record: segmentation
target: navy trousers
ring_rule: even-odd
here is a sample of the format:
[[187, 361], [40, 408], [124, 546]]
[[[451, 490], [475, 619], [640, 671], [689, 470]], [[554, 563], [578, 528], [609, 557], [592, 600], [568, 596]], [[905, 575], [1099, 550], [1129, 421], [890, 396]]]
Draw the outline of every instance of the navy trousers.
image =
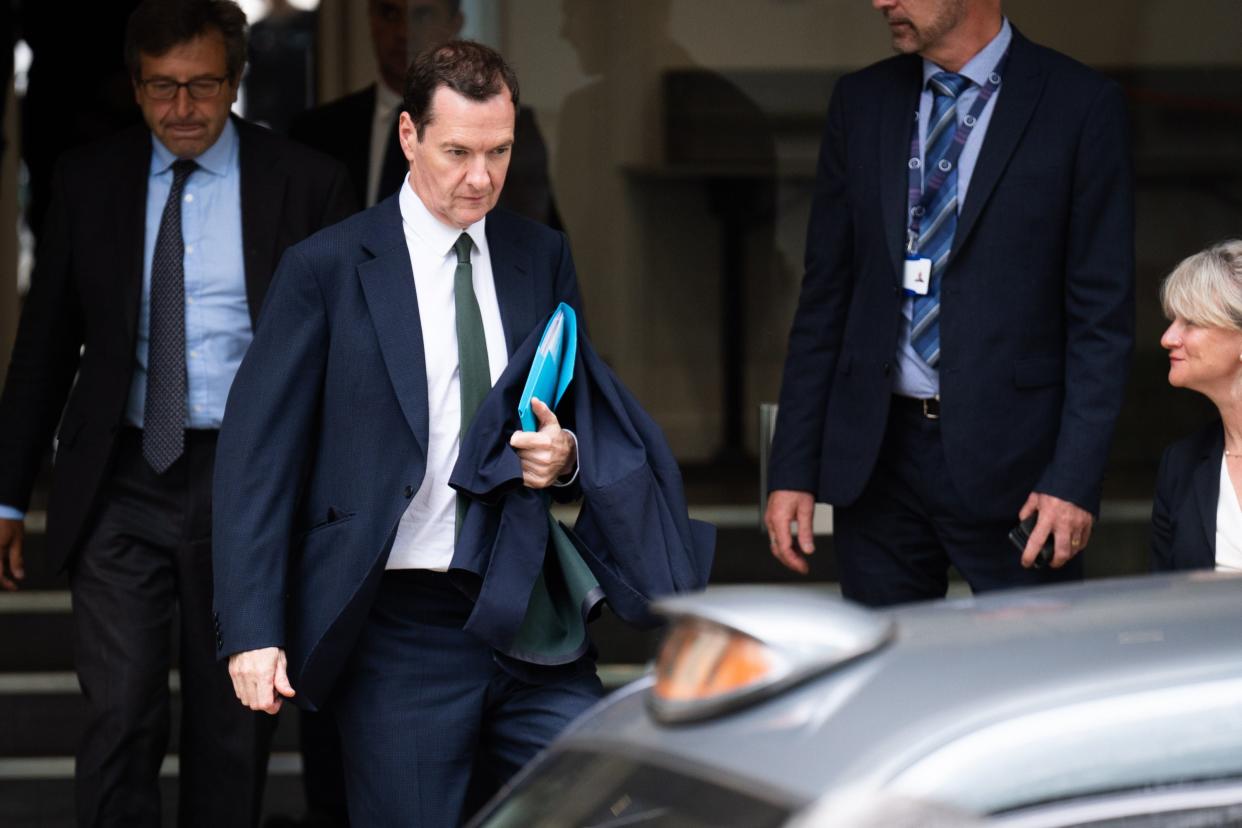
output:
[[474, 605], [443, 574], [424, 571], [385, 572], [367, 623], [330, 705], [341, 735], [350, 823], [352, 827], [397, 826], [444, 828], [460, 824], [502, 784], [575, 718], [603, 695], [592, 660], [572, 670], [549, 673], [546, 683], [519, 679], [502, 668], [489, 647], [462, 629]]
[[920, 404], [895, 398], [877, 467], [858, 502], [834, 511], [834, 544], [843, 596], [873, 607], [944, 597], [947, 591], [949, 566], [956, 568], [974, 592], [1082, 579], [1083, 570], [1081, 553], [1062, 569], [1022, 569], [1019, 550], [1008, 541], [1008, 531], [1018, 523], [1016, 503], [1013, 516], [998, 520], [981, 519], [952, 483], [945, 459], [939, 421], [924, 417]]

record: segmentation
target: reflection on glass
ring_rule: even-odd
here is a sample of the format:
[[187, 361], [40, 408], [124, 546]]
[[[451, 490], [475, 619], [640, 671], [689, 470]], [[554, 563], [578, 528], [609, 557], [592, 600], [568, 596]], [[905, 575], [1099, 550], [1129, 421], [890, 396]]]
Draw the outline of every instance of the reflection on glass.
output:
[[790, 813], [787, 808], [702, 779], [617, 756], [570, 751], [556, 756], [515, 790], [481, 825], [485, 828], [547, 828], [631, 826], [646, 828], [716, 828], [726, 825], [742, 825], [754, 828], [783, 825]]

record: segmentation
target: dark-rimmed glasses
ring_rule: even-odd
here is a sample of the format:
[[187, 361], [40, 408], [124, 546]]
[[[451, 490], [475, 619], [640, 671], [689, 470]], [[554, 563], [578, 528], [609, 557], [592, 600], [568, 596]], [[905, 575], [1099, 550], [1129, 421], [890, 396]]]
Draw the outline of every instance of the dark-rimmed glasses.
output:
[[218, 77], [199, 77], [186, 82], [179, 82], [166, 78], [157, 78], [141, 80], [139, 84], [143, 89], [146, 96], [154, 100], [170, 100], [176, 97], [182, 87], [186, 88], [191, 98], [197, 100], [209, 99], [218, 96], [228, 76]]

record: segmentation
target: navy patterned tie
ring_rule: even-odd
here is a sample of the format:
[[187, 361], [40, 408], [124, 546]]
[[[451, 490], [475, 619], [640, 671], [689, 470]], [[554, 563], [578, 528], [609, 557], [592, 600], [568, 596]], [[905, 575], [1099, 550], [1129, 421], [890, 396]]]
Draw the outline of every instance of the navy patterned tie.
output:
[[173, 163], [173, 181], [162, 215], [153, 255], [149, 304], [149, 344], [142, 444], [144, 457], [155, 472], [163, 473], [183, 454], [187, 399], [185, 336], [184, 245], [181, 222], [181, 199], [186, 180], [198, 166], [193, 160], [179, 160]]
[[956, 102], [959, 95], [970, 83], [969, 79], [955, 73], [941, 72], [928, 79], [934, 95], [926, 139], [923, 168], [925, 181], [938, 168], [946, 172], [946, 178], [933, 203], [928, 206], [920, 224], [918, 256], [932, 260], [932, 272], [928, 294], [913, 299], [911, 342], [915, 350], [930, 367], [936, 367], [940, 357], [939, 317], [942, 276], [951, 249], [956, 227], [958, 174], [955, 166], [946, 168], [949, 163], [945, 156], [955, 139], [958, 125]]

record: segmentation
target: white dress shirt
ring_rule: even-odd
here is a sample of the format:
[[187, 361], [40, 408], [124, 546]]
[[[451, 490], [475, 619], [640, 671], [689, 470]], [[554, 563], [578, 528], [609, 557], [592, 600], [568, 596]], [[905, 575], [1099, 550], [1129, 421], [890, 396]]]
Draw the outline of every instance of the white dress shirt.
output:
[[[399, 204], [414, 277], [425, 356], [428, 398], [429, 426], [426, 471], [420, 487], [401, 519], [386, 568], [393, 569], [415, 568], [447, 571], [454, 549], [456, 492], [447, 484], [460, 448], [460, 389], [454, 289], [454, 275], [457, 261], [454, 246], [463, 230], [442, 223], [426, 208], [408, 184], [408, 175], [400, 190]], [[507, 365], [508, 356], [483, 219], [465, 229], [475, 245], [471, 257], [473, 284], [482, 317], [492, 384], [496, 382]]]
[[[390, 139], [391, 131], [395, 129], [394, 116], [402, 102], [402, 98], [379, 80], [376, 84], [376, 99], [372, 123], [365, 207], [374, 206], [381, 195], [378, 191], [385, 153]], [[382, 193], [386, 197], [391, 193]]]
[[1218, 503], [1216, 518], [1216, 551], [1215, 562], [1217, 571], [1242, 571], [1242, 508], [1239, 504], [1228, 470], [1228, 458], [1222, 455]]

